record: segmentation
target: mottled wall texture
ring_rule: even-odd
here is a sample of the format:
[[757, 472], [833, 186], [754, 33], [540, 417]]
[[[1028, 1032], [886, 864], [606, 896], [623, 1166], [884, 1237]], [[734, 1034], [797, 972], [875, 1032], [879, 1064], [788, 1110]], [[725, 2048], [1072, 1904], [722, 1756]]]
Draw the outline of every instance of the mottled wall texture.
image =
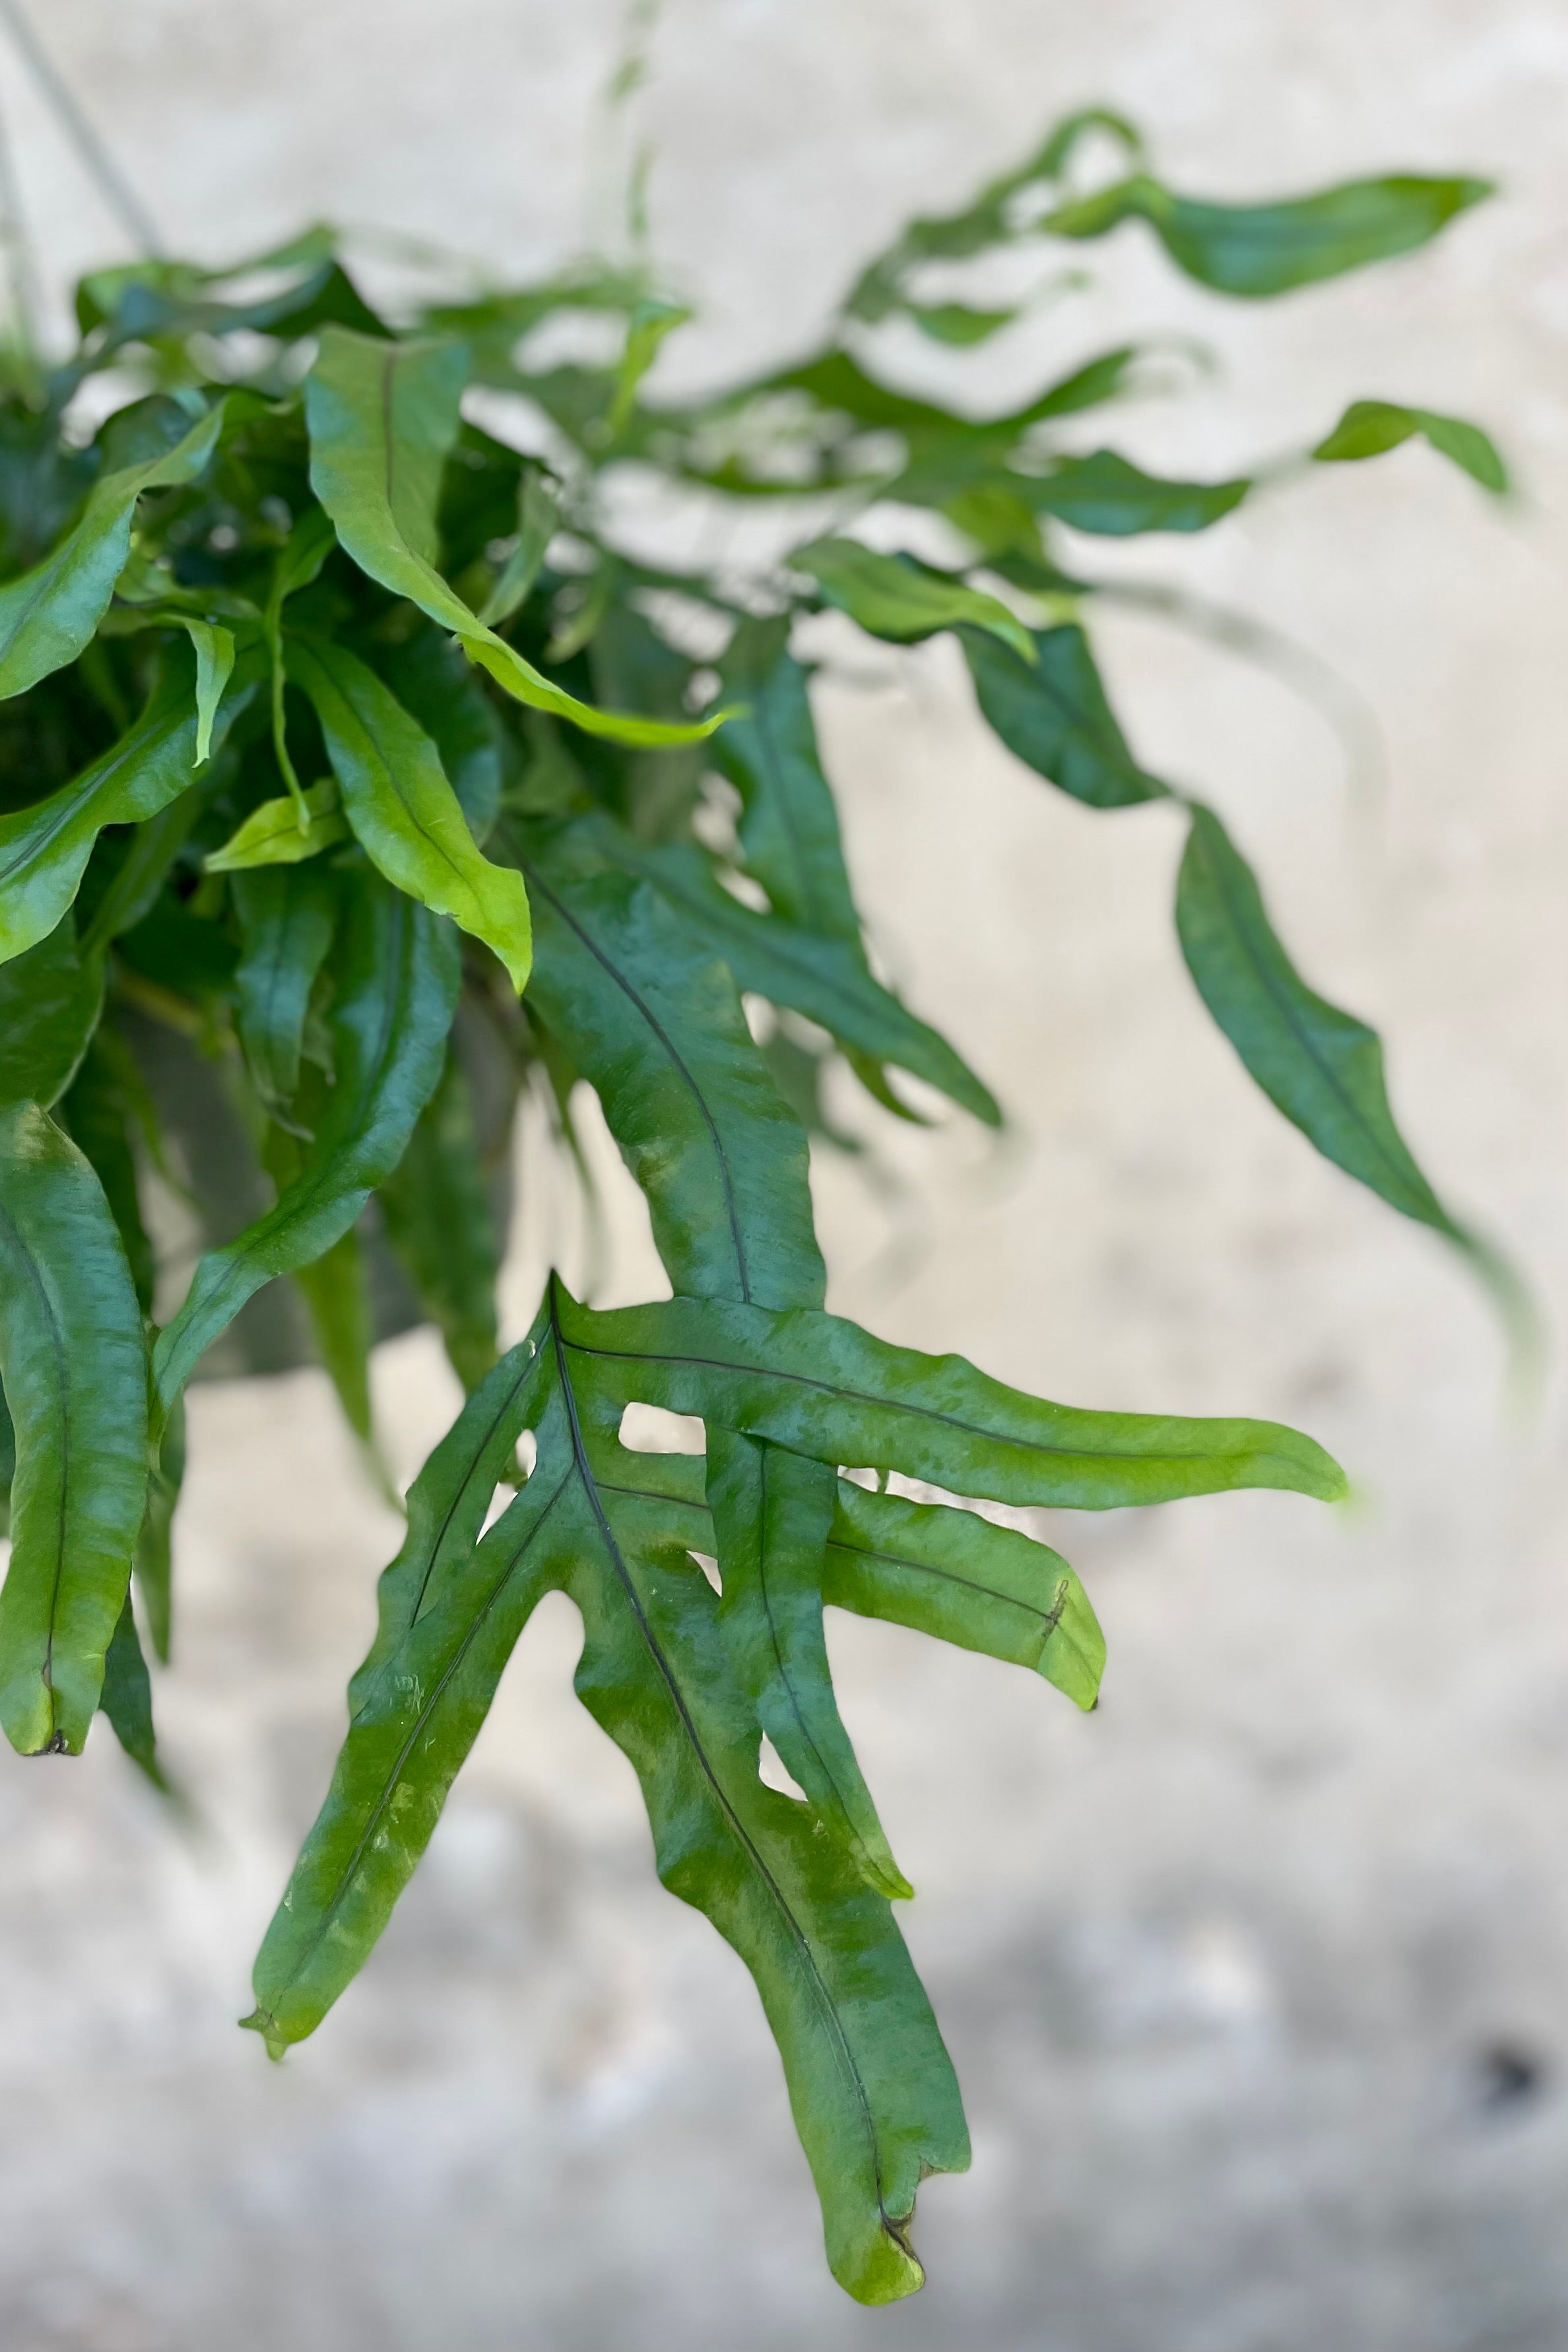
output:
[[[1568, 1525], [1563, 1386], [1510, 1422], [1494, 1321], [1450, 1257], [1319, 1162], [1254, 1094], [1193, 997], [1168, 921], [1179, 826], [1157, 807], [1103, 820], [1049, 793], [978, 732], [948, 646], [903, 655], [843, 639], [821, 713], [860, 889], [889, 970], [996, 1085], [1015, 1119], [1002, 1148], [961, 1127], [878, 1131], [881, 1186], [840, 1160], [817, 1171], [835, 1304], [897, 1339], [959, 1349], [1023, 1385], [1091, 1404], [1273, 1412], [1311, 1427], [1360, 1481], [1353, 1514], [1253, 1495], [1057, 1531], [1085, 1572], [1111, 1643], [1104, 1706], [1083, 1720], [1031, 1677], [859, 1622], [831, 1629], [847, 1714], [918, 1895], [906, 1922], [969, 2095], [973, 2172], [928, 2188], [919, 2227], [931, 2285], [891, 2314], [857, 2311], [830, 2285], [774, 2056], [739, 1963], [657, 1884], [632, 1776], [570, 1696], [576, 1622], [557, 1601], [531, 1627], [420, 1878], [370, 1969], [318, 2039], [276, 2070], [237, 2032], [251, 1950], [322, 1782], [394, 1524], [364, 1490], [316, 1376], [197, 1396], [167, 1747], [206, 1791], [205, 1832], [181, 1842], [100, 1736], [81, 1766], [0, 1759], [0, 2339], [14, 2352], [1558, 2352], [1568, 2337]], [[1100, 278], [996, 345], [984, 391], [998, 404], [1132, 326], [1205, 338], [1220, 372], [1195, 397], [1129, 408], [1121, 446], [1164, 469], [1232, 469], [1318, 437], [1350, 396], [1374, 393], [1484, 418], [1510, 450], [1522, 493], [1502, 511], [1418, 447], [1260, 499], [1205, 540], [1132, 551], [1125, 569], [1256, 608], [1377, 706], [1384, 777], [1352, 784], [1331, 730], [1272, 677], [1142, 619], [1106, 624], [1104, 659], [1142, 756], [1211, 795], [1249, 848], [1309, 973], [1385, 1028], [1399, 1115], [1456, 1202], [1514, 1243], [1553, 1314], [1568, 1288], [1568, 16], [1559, 0], [668, 0], [646, 105], [658, 247], [706, 316], [669, 363], [692, 382], [805, 348], [846, 277], [911, 208], [956, 200], [1068, 105], [1104, 98], [1145, 120], [1170, 176], [1199, 194], [1278, 192], [1390, 164], [1495, 173], [1503, 194], [1424, 257], [1256, 310], [1173, 282], [1134, 230], [1095, 257]], [[323, 215], [433, 236], [522, 270], [577, 249], [603, 197], [587, 134], [617, 29], [607, 0], [34, 0], [34, 15], [172, 240], [216, 257]], [[4, 49], [0, 98], [53, 278], [124, 249]], [[435, 1349], [416, 1336], [384, 1352], [379, 1391], [402, 1465], [416, 1463], [452, 1402]], [[549, 1249], [583, 1254], [564, 1187], [526, 1186], [511, 1300], [517, 1328]], [[599, 1296], [630, 1298], [654, 1282], [645, 1219], [613, 1168], [615, 1243]]]

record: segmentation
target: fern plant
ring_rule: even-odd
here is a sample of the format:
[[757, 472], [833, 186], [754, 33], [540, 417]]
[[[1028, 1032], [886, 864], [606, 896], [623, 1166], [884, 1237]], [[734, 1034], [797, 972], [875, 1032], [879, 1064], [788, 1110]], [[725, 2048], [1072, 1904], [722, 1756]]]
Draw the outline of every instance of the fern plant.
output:
[[[171, 1527], [183, 1465], [182, 1393], [198, 1370], [289, 1361], [299, 1340], [265, 1312], [293, 1289], [356, 1433], [373, 1445], [365, 1363], [374, 1336], [419, 1316], [439, 1326], [468, 1402], [414, 1485], [334, 1777], [256, 1963], [254, 2025], [275, 2055], [312, 2032], [363, 1962], [420, 1857], [531, 1608], [561, 1587], [583, 1614], [579, 1695], [642, 1780], [662, 1879], [731, 1942], [756, 1979], [821, 2200], [833, 2274], [868, 2303], [921, 2284], [909, 2231], [920, 2179], [968, 2160], [958, 2086], [889, 1906], [910, 1895], [835, 1706], [822, 1630], [827, 1602], [1020, 1664], [1090, 1709], [1104, 1645], [1082, 1584], [1055, 1550], [972, 1509], [889, 1490], [893, 1475], [962, 1499], [1097, 1510], [1252, 1486], [1333, 1499], [1342, 1473], [1309, 1436], [1264, 1422], [1095, 1412], [1043, 1402], [829, 1316], [806, 1174], [825, 1062], [837, 1055], [890, 1111], [904, 1073], [991, 1125], [998, 1105], [948, 1041], [880, 982], [862, 934], [791, 625], [827, 606], [894, 645], [955, 633], [986, 723], [1033, 775], [1104, 812], [1180, 796], [1135, 758], [1096, 671], [1083, 538], [1207, 530], [1251, 495], [1253, 482], [1154, 479], [1110, 448], [1068, 455], [1058, 431], [1135, 385], [1141, 350], [1108, 351], [1005, 415], [968, 419], [889, 383], [875, 330], [899, 317], [950, 345], [982, 345], [1012, 314], [952, 298], [954, 268], [1020, 241], [1045, 253], [1142, 222], [1186, 275], [1228, 297], [1268, 297], [1418, 247], [1487, 192], [1475, 180], [1388, 177], [1256, 206], [1196, 202], [1155, 179], [1130, 125], [1078, 116], [961, 213], [916, 222], [857, 279], [822, 351], [716, 398], [660, 401], [644, 379], [685, 312], [646, 271], [598, 268], [377, 316], [322, 230], [229, 271], [151, 261], [86, 278], [73, 356], [19, 377], [0, 412], [0, 1368], [14, 1439], [10, 1564], [0, 1601], [0, 1723], [22, 1754], [79, 1752], [98, 1711], [161, 1786], [146, 1657], [172, 1654]], [[1391, 1118], [1376, 1036], [1300, 977], [1219, 818], [1192, 802], [1175, 920], [1198, 992], [1254, 1079], [1323, 1154], [1505, 1284], [1502, 1268], [1439, 1202]], [[574, 1085], [587, 1082], [647, 1203], [671, 1297], [600, 1313], [552, 1279], [528, 1335], [500, 1354], [494, 1303], [511, 1113], [523, 1087], [542, 1091], [565, 1149]], [[689, 502], [769, 501], [796, 541], [779, 562], [650, 564], [616, 526], [616, 485], [635, 467]], [[1504, 471], [1484, 434], [1445, 415], [1363, 400], [1310, 453], [1321, 464], [1367, 458], [1416, 434], [1495, 493]], [[621, 1439], [629, 1404], [700, 1416], [706, 1454], [647, 1454]], [[944, 532], [945, 562], [878, 551], [860, 526], [919, 508]], [[549, 363], [538, 335], [574, 312], [606, 331], [602, 362]], [[1086, 133], [1125, 152], [1125, 174], [1084, 194], [1074, 179]], [[520, 446], [475, 422], [473, 387], [510, 394]], [[765, 1737], [801, 1794], [758, 1777]]]

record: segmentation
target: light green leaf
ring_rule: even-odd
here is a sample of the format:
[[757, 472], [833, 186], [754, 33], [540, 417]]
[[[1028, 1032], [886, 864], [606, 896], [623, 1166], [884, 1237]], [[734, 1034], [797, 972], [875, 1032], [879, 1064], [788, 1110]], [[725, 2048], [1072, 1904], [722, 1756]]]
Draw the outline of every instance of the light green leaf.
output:
[[60, 543], [31, 571], [0, 587], [0, 698], [20, 694], [44, 677], [74, 660], [92, 637], [129, 553], [132, 522], [138, 498], [149, 488], [181, 485], [195, 479], [209, 462], [224, 422], [224, 404], [221, 400], [171, 449], [141, 463], [103, 475], [92, 488], [79, 520]]
[[909, 314], [916, 326], [934, 341], [966, 349], [982, 343], [1016, 320], [1021, 312], [1017, 307], [986, 310], [951, 302], [939, 304], [910, 304]]
[[916, 565], [909, 559], [881, 554], [853, 541], [827, 538], [791, 553], [789, 565], [814, 577], [825, 596], [870, 634], [903, 643], [967, 624], [993, 634], [1029, 664], [1035, 659], [1035, 641], [1026, 625], [993, 595]]
[[1475, 424], [1439, 413], [1384, 401], [1363, 400], [1351, 404], [1331, 434], [1310, 454], [1320, 462], [1354, 461], [1380, 455], [1419, 435], [1488, 490], [1501, 496], [1510, 488], [1506, 466], [1489, 436]]
[[970, 1512], [873, 1492], [841, 1479], [827, 1550], [822, 1599], [830, 1605], [892, 1622], [1036, 1671], [1087, 1712], [1096, 1705], [1105, 1656], [1104, 1638], [1081, 1584], [1067, 1562], [1047, 1546]]
[[1425, 245], [1458, 214], [1490, 194], [1492, 184], [1480, 179], [1397, 175], [1347, 183], [1307, 197], [1248, 205], [1215, 204], [1179, 196], [1142, 173], [1047, 214], [1037, 223], [1041, 232], [1075, 239], [1096, 238], [1131, 218], [1147, 220], [1180, 269], [1206, 287], [1238, 297], [1265, 298], [1373, 264]]
[[431, 623], [423, 623], [407, 640], [378, 656], [378, 665], [399, 703], [430, 738], [476, 842], [484, 843], [498, 814], [509, 751], [506, 731], [481, 681], [449, 635]]
[[0, 1111], [0, 1373], [16, 1433], [16, 1464], [12, 1493], [12, 1557], [0, 1600], [0, 1724], [19, 1753], [79, 1752], [98, 1706], [107, 1651], [124, 1601], [147, 1486], [147, 1372], [142, 1318], [121, 1239], [95, 1174], [81, 1152], [37, 1105], [19, 1104]]
[[204, 765], [212, 754], [214, 728], [219, 706], [235, 665], [236, 651], [232, 631], [191, 615], [180, 615], [180, 623], [189, 636], [196, 656], [196, 718], [195, 765]]
[[262, 1104], [274, 1118], [287, 1113], [299, 1082], [301, 1043], [312, 989], [331, 943], [337, 904], [332, 878], [321, 866], [240, 870], [229, 887], [243, 945], [235, 978], [236, 1021], [247, 1068]]
[[307, 693], [319, 719], [349, 823], [376, 866], [391, 883], [483, 940], [501, 961], [520, 993], [526, 983], [532, 956], [527, 890], [516, 871], [491, 865], [479, 851], [432, 742], [373, 670], [342, 648], [322, 640], [294, 639], [288, 647], [289, 676]]
[[[19, 954], [53, 930], [72, 901], [99, 832], [105, 824], [138, 823], [155, 815], [191, 784], [195, 769], [197, 728], [188, 653], [171, 658], [142, 714], [126, 734], [76, 778], [31, 807], [0, 817], [0, 962]], [[254, 681], [242, 676], [232, 682], [219, 711], [214, 740], [219, 740], [254, 692]]]
[[160, 1410], [166, 1415], [200, 1357], [251, 1296], [267, 1282], [314, 1262], [355, 1223], [371, 1192], [395, 1167], [439, 1075], [460, 975], [455, 935], [439, 918], [368, 874], [343, 877], [348, 906], [332, 1017], [335, 1081], [305, 1167], [272, 1209], [226, 1246], [208, 1253], [199, 1263], [184, 1302], [156, 1344], [153, 1370]]
[[612, 740], [652, 746], [702, 740], [723, 721], [721, 713], [688, 726], [596, 709], [551, 682], [479, 620], [434, 568], [436, 498], [443, 465], [456, 437], [466, 363], [460, 346], [437, 343], [391, 344], [328, 327], [306, 386], [307, 413], [311, 442], [311, 485], [351, 559], [394, 594], [405, 597], [458, 638], [468, 655], [515, 698]]
[[353, 837], [335, 777], [305, 789], [300, 797], [310, 824], [302, 826], [300, 804], [288, 793], [263, 803], [248, 815], [226, 843], [205, 857], [205, 868], [211, 873], [237, 872], [251, 868], [298, 864]]
[[982, 714], [1006, 748], [1038, 773], [1086, 804], [1103, 809], [1123, 807], [1166, 795], [1168, 788], [1137, 764], [1109, 704], [1083, 630], [1074, 623], [1045, 630], [1035, 638], [1036, 661], [1027, 667], [989, 636], [970, 630], [961, 633]]
[[52, 933], [0, 967], [0, 1104], [32, 1101], [47, 1109], [70, 1085], [88, 1046], [102, 1004], [104, 971], [101, 955], [80, 955], [72, 915], [68, 908]]

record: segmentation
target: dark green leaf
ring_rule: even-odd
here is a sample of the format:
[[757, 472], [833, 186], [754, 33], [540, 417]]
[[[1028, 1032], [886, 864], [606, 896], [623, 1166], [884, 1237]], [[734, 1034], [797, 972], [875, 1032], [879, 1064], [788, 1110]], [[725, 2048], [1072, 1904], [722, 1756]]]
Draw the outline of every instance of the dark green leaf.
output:
[[818, 2182], [834, 2273], [863, 2301], [888, 2301], [921, 2283], [905, 2232], [921, 2176], [967, 2162], [967, 2140], [946, 2054], [884, 1900], [860, 1886], [808, 1810], [765, 1788], [758, 1777], [756, 1720], [734, 1689], [712, 1593], [678, 1543], [603, 1472], [603, 1462], [639, 1465], [592, 1429], [592, 1401], [580, 1402], [552, 1332], [510, 1358], [467, 1409], [468, 1459], [447, 1455], [447, 1489], [468, 1475], [484, 1405], [519, 1376], [549, 1379], [548, 1402], [534, 1398], [539, 1462], [528, 1484], [476, 1549], [448, 1550], [444, 1570], [426, 1580], [424, 1613], [397, 1608], [410, 1630], [356, 1680], [357, 1708], [329, 1797], [258, 1959], [256, 2025], [277, 2050], [310, 2032], [363, 1958], [426, 1843], [451, 1780], [473, 1740], [521, 1623], [544, 1589], [563, 1582], [584, 1616], [579, 1693], [643, 1779], [665, 1884], [706, 1912], [752, 1968], [784, 2061], [796, 2122]]
[[957, 1492], [1016, 1505], [1103, 1509], [1251, 1486], [1285, 1488], [1331, 1501], [1344, 1493], [1343, 1474], [1313, 1441], [1277, 1423], [1087, 1412], [1036, 1400], [991, 1379], [957, 1356], [931, 1359], [875, 1339], [850, 1323], [811, 1309], [772, 1310], [713, 1298], [687, 1298], [595, 1315], [562, 1297], [558, 1313], [565, 1347], [607, 1404], [639, 1400], [765, 1438], [821, 1461], [895, 1470]]
[[0, 1104], [31, 1100], [47, 1109], [71, 1083], [96, 1025], [103, 995], [104, 973], [101, 956], [84, 957], [79, 952], [73, 917], [68, 909], [52, 932], [30, 949], [0, 966]]
[[150, 1470], [147, 1506], [132, 1563], [135, 1580], [142, 1593], [155, 1654], [166, 1664], [171, 1654], [173, 1614], [173, 1524], [184, 1475], [186, 1457], [184, 1402], [181, 1397], [169, 1414], [157, 1454]]
[[[184, 792], [149, 820], [137, 824], [128, 838], [121, 837], [121, 854], [82, 928], [81, 948], [84, 955], [100, 949], [110, 940], [140, 925], [153, 909], [171, 868], [201, 812], [205, 787], [214, 782], [218, 771], [210, 769], [202, 789]], [[100, 840], [94, 867], [103, 865], [105, 845]]]
[[96, 1176], [84, 1156], [42, 1110], [26, 1103], [0, 1110], [0, 1373], [16, 1433], [16, 1464], [12, 1497], [12, 1557], [0, 1600], [0, 1725], [20, 1753], [79, 1752], [98, 1705], [107, 1650], [123, 1603], [146, 1495], [147, 1373], [142, 1319], [122, 1244]]
[[305, 1299], [318, 1353], [332, 1384], [349, 1427], [364, 1446], [374, 1449], [374, 1424], [368, 1363], [374, 1332], [358, 1233], [352, 1227], [321, 1256], [296, 1270], [294, 1277]]
[[243, 948], [235, 977], [235, 1019], [249, 1072], [263, 1106], [275, 1117], [289, 1110], [299, 1081], [301, 1044], [311, 992], [331, 940], [337, 898], [332, 877], [318, 865], [237, 872], [229, 887]]
[[861, 929], [844, 859], [837, 807], [821, 763], [807, 688], [807, 672], [787, 652], [787, 626], [754, 622], [739, 628], [725, 656], [723, 680], [743, 709], [714, 740], [713, 762], [737, 789], [743, 803], [739, 837], [746, 868], [763, 887], [776, 914], [805, 930], [859, 946]]
[[540, 947], [529, 999], [600, 1096], [622, 1154], [649, 1199], [656, 1244], [677, 1287], [778, 1301], [821, 1297], [825, 1276], [811, 1225], [805, 1137], [774, 1089], [757, 1052], [728, 970], [691, 937], [652, 887], [588, 855], [585, 844], [559, 834], [531, 847], [526, 863]]
[[723, 956], [740, 989], [800, 1013], [878, 1063], [889, 1060], [946, 1093], [954, 1102], [992, 1126], [1001, 1123], [995, 1100], [943, 1038], [911, 1014], [871, 977], [858, 939], [816, 935], [742, 905], [717, 880], [704, 855], [689, 842], [640, 845], [608, 821], [589, 819], [582, 826], [605, 857], [650, 880], [682, 917], [692, 934]]
[[709, 1430], [707, 1494], [723, 1578], [720, 1616], [746, 1695], [783, 1762], [868, 1885], [889, 1898], [909, 1897], [913, 1891], [895, 1861], [833, 1699], [822, 1620], [825, 1549], [834, 1513], [836, 1478], [831, 1467], [715, 1425]]
[[106, 1653], [100, 1705], [123, 1748], [160, 1793], [167, 1793], [169, 1785], [158, 1759], [153, 1710], [151, 1683], [135, 1622], [129, 1590]]
[[421, 1116], [402, 1160], [380, 1188], [379, 1197], [389, 1237], [425, 1311], [440, 1330], [451, 1362], [466, 1389], [472, 1391], [494, 1366], [497, 1351], [496, 1286], [500, 1270], [500, 1244], [486, 1183], [467, 1076], [454, 1046], [449, 1052], [441, 1081]]
[[1104, 1637], [1078, 1577], [1058, 1553], [1025, 1536], [969, 1512], [870, 1492], [841, 1479], [827, 1553], [822, 1597], [828, 1604], [898, 1623], [1036, 1671], [1087, 1711], [1096, 1704], [1105, 1655]]
[[155, 1275], [153, 1254], [142, 1216], [135, 1151], [132, 1139], [133, 1115], [124, 1084], [124, 1054], [111, 1028], [100, 1028], [58, 1108], [59, 1120], [91, 1165], [100, 1183], [125, 1250], [138, 1300], [144, 1316], [152, 1312]]
[[1002, 742], [1028, 766], [1075, 798], [1101, 810], [1127, 806], [1166, 795], [1168, 788], [1137, 764], [1109, 704], [1084, 632], [1077, 624], [1068, 624], [1042, 631], [1035, 639], [1037, 659], [1031, 667], [1019, 662], [1010, 650], [977, 631], [962, 634], [982, 713]]
[[1237, 297], [1268, 297], [1356, 269], [1418, 247], [1435, 236], [1454, 216], [1491, 194], [1490, 183], [1473, 178], [1430, 178], [1399, 175], [1348, 183], [1307, 197], [1248, 205], [1207, 203], [1176, 195], [1152, 178], [1141, 173], [1045, 215], [1038, 226], [1054, 235], [1079, 239], [1098, 237], [1130, 218], [1147, 220], [1177, 266], [1201, 284]]
[[1381, 1042], [1373, 1029], [1319, 997], [1298, 974], [1269, 922], [1256, 879], [1215, 815], [1195, 806], [1178, 881], [1176, 920], [1184, 958], [1208, 1009], [1260, 1087], [1327, 1158], [1377, 1192], [1394, 1208], [1473, 1252], [1473, 1242], [1445, 1211], [1398, 1131], [1386, 1097]]
[[153, 1366], [160, 1408], [166, 1414], [201, 1356], [251, 1296], [267, 1282], [314, 1262], [355, 1223], [371, 1192], [395, 1167], [438, 1078], [460, 975], [455, 935], [443, 920], [369, 875], [348, 877], [349, 903], [332, 1017], [335, 1081], [307, 1164], [273, 1208], [226, 1246], [208, 1253], [199, 1263], [185, 1301], [157, 1343]]
[[1006, 484], [1036, 511], [1048, 514], [1081, 531], [1111, 537], [1155, 531], [1191, 533], [1206, 529], [1240, 505], [1252, 485], [1245, 478], [1210, 484], [1172, 480], [1148, 476], [1112, 451], [1101, 450], [1083, 457], [1065, 460], [1042, 478], [1006, 476]]

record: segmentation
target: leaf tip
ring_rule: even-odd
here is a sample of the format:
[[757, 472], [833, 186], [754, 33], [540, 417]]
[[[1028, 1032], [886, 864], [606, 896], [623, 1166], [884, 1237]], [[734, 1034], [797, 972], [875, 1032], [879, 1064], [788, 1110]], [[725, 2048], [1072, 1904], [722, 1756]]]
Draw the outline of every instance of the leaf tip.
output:
[[290, 2044], [289, 2040], [282, 2032], [274, 2014], [259, 2007], [237, 2021], [242, 2030], [253, 2031], [261, 2035], [269, 2059], [275, 2063], [281, 2063]]

